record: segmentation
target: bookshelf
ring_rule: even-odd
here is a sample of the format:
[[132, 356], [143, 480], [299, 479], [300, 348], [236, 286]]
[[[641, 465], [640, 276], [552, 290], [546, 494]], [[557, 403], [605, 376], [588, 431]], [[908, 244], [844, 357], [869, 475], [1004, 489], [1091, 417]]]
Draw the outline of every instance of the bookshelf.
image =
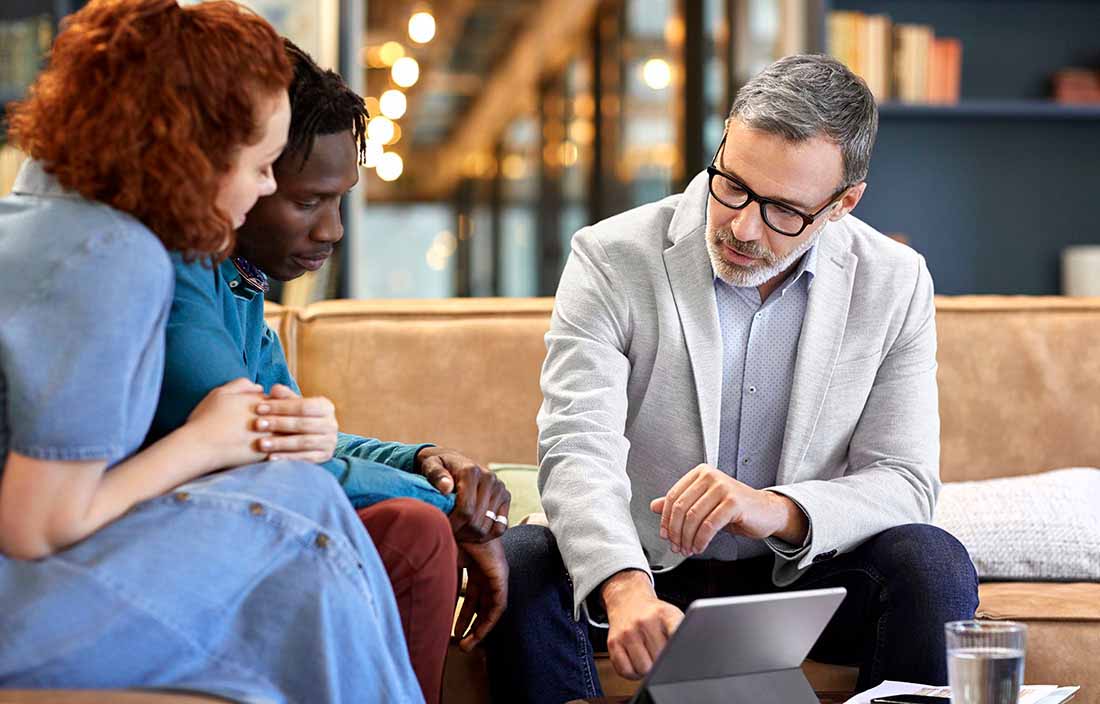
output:
[[889, 15], [893, 22], [932, 25], [937, 36], [957, 37], [963, 46], [959, 103], [938, 105], [885, 102], [880, 107], [880, 129], [865, 196], [855, 214], [882, 231], [904, 233], [927, 260], [939, 293], [1052, 294], [1060, 293], [1060, 254], [1068, 245], [1100, 243], [1100, 225], [1090, 217], [1100, 181], [1100, 105], [1065, 105], [1050, 101], [1050, 75], [1065, 66], [1100, 66], [1100, 2], [1089, 0], [830, 0], [821, 4], [822, 11], [843, 10]]

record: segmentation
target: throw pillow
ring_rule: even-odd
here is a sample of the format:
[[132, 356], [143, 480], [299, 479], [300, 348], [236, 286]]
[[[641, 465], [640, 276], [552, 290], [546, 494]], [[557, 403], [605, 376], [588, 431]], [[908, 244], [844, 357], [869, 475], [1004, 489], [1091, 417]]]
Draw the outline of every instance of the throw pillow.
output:
[[992, 580], [1035, 581], [1100, 581], [1100, 468], [1070, 468], [1032, 475], [981, 481], [948, 483], [943, 486], [939, 497], [934, 523], [956, 536], [969, 551], [980, 578]]
[[537, 480], [538, 476], [538, 467], [533, 465], [489, 463], [489, 468], [507, 487], [511, 495], [511, 501], [508, 518], [510, 527], [517, 525], [528, 515], [542, 512]]

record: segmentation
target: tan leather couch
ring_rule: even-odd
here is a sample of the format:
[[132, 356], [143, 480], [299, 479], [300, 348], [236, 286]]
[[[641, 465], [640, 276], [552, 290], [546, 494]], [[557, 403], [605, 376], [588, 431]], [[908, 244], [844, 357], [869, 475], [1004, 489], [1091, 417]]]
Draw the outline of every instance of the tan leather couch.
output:
[[[388, 439], [433, 442], [462, 449], [482, 462], [535, 463], [537, 430], [534, 419], [541, 399], [538, 381], [552, 299], [467, 299], [435, 301], [329, 301], [293, 311], [272, 311], [296, 378], [307, 393], [328, 395], [336, 404], [343, 429]], [[1100, 466], [1100, 299], [1013, 297], [942, 297], [937, 299], [942, 433], [942, 477], [946, 482], [1027, 474], [1067, 466]], [[1084, 685], [1079, 701], [1100, 703], [1100, 584], [983, 583], [980, 612], [984, 617], [1024, 620], [1031, 626], [1026, 672], [1028, 682]], [[484, 701], [484, 683], [476, 659], [456, 656], [449, 661], [445, 703]], [[817, 690], [852, 689], [854, 669], [807, 665]], [[630, 684], [614, 678], [606, 661], [600, 663], [608, 693], [629, 691]]]
[[[334, 400], [343, 429], [386, 439], [433, 442], [462, 449], [481, 462], [534, 463], [536, 451], [535, 417], [540, 401], [538, 379], [552, 299], [467, 299], [428, 301], [332, 301], [294, 310], [271, 307], [268, 321], [280, 332], [292, 370], [306, 394], [323, 394]], [[1100, 300], [1033, 297], [942, 297], [937, 300], [938, 316], [943, 480], [958, 481], [1027, 474], [1060, 467], [1100, 465]], [[1030, 627], [1026, 674], [1027, 682], [1083, 685], [1078, 701], [1100, 704], [1100, 584], [990, 583], [981, 585], [981, 616], [1026, 621]], [[487, 701], [483, 661], [453, 650], [447, 668], [444, 704]], [[855, 670], [807, 663], [806, 670], [818, 690], [851, 690]], [[605, 659], [599, 666], [608, 694], [629, 692], [632, 685], [614, 676]], [[0, 702], [25, 701], [9, 693], [0, 692]]]

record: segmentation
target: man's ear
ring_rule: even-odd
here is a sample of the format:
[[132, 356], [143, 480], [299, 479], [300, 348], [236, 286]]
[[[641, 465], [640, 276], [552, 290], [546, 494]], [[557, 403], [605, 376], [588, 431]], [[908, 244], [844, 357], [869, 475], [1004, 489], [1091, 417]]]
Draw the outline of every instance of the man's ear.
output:
[[849, 188], [843, 197], [837, 203], [830, 212], [829, 217], [829, 221], [837, 221], [852, 211], [861, 199], [868, 184], [864, 181]]

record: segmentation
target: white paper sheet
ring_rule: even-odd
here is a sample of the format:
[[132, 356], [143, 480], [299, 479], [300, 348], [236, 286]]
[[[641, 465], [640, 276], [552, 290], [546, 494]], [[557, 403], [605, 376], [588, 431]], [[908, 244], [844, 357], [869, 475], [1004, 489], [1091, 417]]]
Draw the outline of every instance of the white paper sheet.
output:
[[[872, 699], [883, 696], [901, 694], [916, 694], [932, 696], [950, 697], [950, 689], [946, 687], [934, 687], [918, 684], [893, 681], [885, 681], [878, 686], [850, 698], [845, 704], [870, 704]], [[1078, 691], [1080, 687], [1059, 687], [1055, 685], [1025, 685], [1020, 692], [1019, 704], [1059, 704]]]

